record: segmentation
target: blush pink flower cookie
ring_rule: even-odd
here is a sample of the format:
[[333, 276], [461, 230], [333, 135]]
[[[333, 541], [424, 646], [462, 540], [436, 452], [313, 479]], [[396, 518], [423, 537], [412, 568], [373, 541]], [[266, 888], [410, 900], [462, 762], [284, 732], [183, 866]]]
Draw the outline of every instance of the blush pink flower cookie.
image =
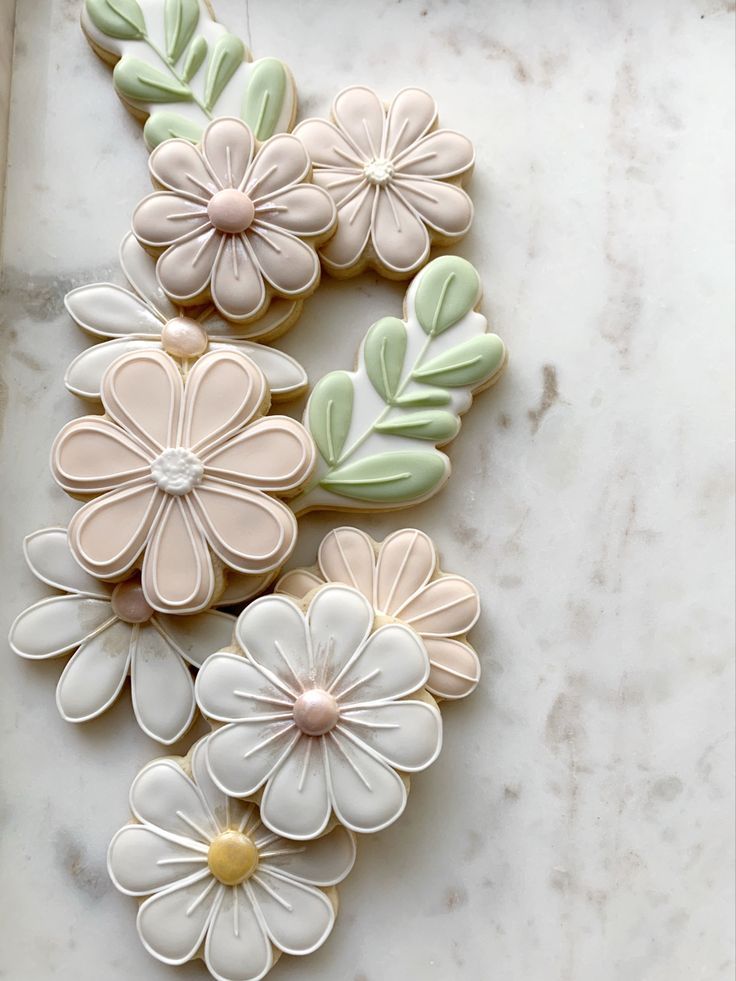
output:
[[284, 840], [263, 825], [257, 804], [228, 798], [212, 781], [205, 764], [206, 740], [200, 740], [185, 758], [172, 757], [155, 760], [144, 767], [132, 783], [129, 800], [134, 820], [115, 833], [108, 850], [108, 871], [117, 890], [140, 901], [137, 918], [138, 936], [149, 954], [166, 965], [180, 965], [200, 957], [216, 981], [258, 981], [266, 976], [283, 953], [301, 957], [316, 951], [333, 931], [338, 907], [336, 885], [348, 877], [355, 860], [355, 838], [348, 830], [336, 826], [317, 840], [305, 843]]
[[437, 128], [437, 106], [431, 95], [418, 88], [405, 88], [397, 94], [387, 108], [372, 89], [355, 85], [340, 92], [333, 101], [331, 121], [311, 118], [299, 124], [294, 132], [308, 150], [314, 169], [313, 181], [328, 191], [337, 206], [338, 223], [335, 235], [319, 252], [326, 269], [335, 276], [351, 276], [370, 266], [389, 278], [404, 279], [416, 272], [428, 259], [431, 245], [449, 245], [465, 235], [473, 219], [473, 206], [461, 185], [474, 167], [474, 150], [469, 140], [455, 131]]
[[265, 313], [273, 296], [296, 301], [311, 294], [319, 283], [320, 265], [314, 248], [333, 234], [336, 218], [335, 207], [327, 191], [308, 182], [312, 166], [302, 143], [290, 134], [276, 134], [259, 147], [249, 127], [238, 118], [217, 118], [206, 127], [198, 148], [183, 139], [168, 140], [156, 147], [148, 159], [153, 184], [161, 189], [142, 200], [133, 213], [132, 230], [140, 243], [158, 257], [156, 270], [159, 283], [170, 300], [185, 307], [210, 300], [224, 318], [238, 322], [254, 321]]
[[133, 352], [116, 359], [102, 377], [101, 396], [106, 415], [81, 417], [65, 425], [53, 444], [51, 458], [52, 475], [68, 494], [91, 499], [74, 515], [69, 526], [69, 544], [75, 558], [88, 574], [107, 580], [120, 580], [140, 565], [143, 596], [152, 609], [166, 613], [195, 613], [210, 606], [223, 586], [222, 567], [263, 579], [275, 575], [294, 547], [297, 523], [290, 509], [276, 497], [295, 494], [314, 468], [314, 445], [304, 428], [291, 418], [277, 416], [263, 417], [270, 400], [264, 375], [250, 359], [231, 350], [210, 351], [197, 360], [184, 381], [174, 361], [162, 351]]
[[430, 693], [444, 699], [459, 699], [471, 693], [477, 686], [480, 676], [479, 657], [465, 636], [480, 616], [480, 603], [477, 589], [466, 578], [440, 571], [436, 547], [423, 531], [409, 528], [396, 531], [379, 544], [357, 528], [341, 527], [328, 533], [319, 546], [317, 566], [289, 571], [276, 583], [276, 591], [301, 599], [328, 582], [344, 583], [360, 591], [372, 605], [376, 615], [383, 615], [406, 624], [419, 633], [429, 656], [431, 669], [425, 686]]

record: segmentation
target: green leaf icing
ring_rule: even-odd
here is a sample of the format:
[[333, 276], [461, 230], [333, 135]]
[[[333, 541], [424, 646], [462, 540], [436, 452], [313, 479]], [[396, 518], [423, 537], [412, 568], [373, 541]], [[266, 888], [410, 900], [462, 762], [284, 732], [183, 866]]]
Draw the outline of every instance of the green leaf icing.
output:
[[473, 266], [465, 260], [456, 256], [444, 256], [435, 260], [421, 273], [415, 299], [415, 307], [418, 320], [426, 333], [436, 336], [442, 333], [467, 314], [479, 300], [481, 291], [479, 276]]
[[228, 82], [243, 60], [245, 51], [242, 41], [234, 35], [226, 34], [219, 39], [215, 45], [207, 69], [204, 92], [204, 103], [207, 110], [211, 110]]
[[148, 119], [144, 127], [144, 139], [151, 150], [166, 140], [174, 138], [182, 138], [196, 143], [200, 140], [203, 128], [197, 122], [169, 111], [160, 110], [153, 113]]
[[482, 334], [456, 346], [427, 362], [413, 372], [412, 376], [416, 381], [453, 387], [474, 387], [489, 379], [503, 364], [505, 356], [505, 347], [499, 336], [492, 334]]
[[402, 320], [392, 317], [387, 317], [381, 319], [372, 326], [367, 334], [363, 354], [367, 373], [374, 388], [387, 403], [391, 403], [397, 391], [401, 378], [407, 344], [406, 328]]
[[417, 391], [408, 393], [395, 398], [393, 404], [398, 407], [428, 407], [445, 405], [450, 402], [451, 396], [445, 389], [425, 387]]
[[93, 23], [100, 31], [110, 37], [127, 40], [141, 39], [145, 35], [146, 29], [144, 16], [140, 7], [136, 0], [85, 0], [86, 10]]
[[283, 64], [275, 58], [264, 58], [254, 64], [244, 97], [241, 115], [244, 121], [250, 126], [258, 140], [265, 140], [273, 134], [281, 114], [288, 87], [287, 74]]
[[124, 57], [116, 65], [113, 74], [114, 83], [119, 92], [126, 98], [143, 102], [164, 103], [179, 101], [189, 101], [192, 97], [190, 89], [171, 76], [165, 74], [140, 59]]
[[388, 419], [375, 425], [374, 429], [378, 432], [420, 439], [432, 440], [438, 443], [444, 443], [454, 438], [458, 433], [460, 426], [460, 421], [453, 413], [441, 410], [436, 409], [412, 413], [408, 413]]
[[187, 52], [182, 71], [182, 77], [184, 81], [188, 82], [197, 72], [206, 58], [208, 47], [207, 43], [204, 37], [198, 35], [192, 42]]
[[406, 451], [385, 453], [368, 457], [333, 471], [321, 480], [322, 487], [347, 498], [376, 503], [407, 503], [426, 496], [443, 481], [447, 472], [447, 461], [443, 455], [432, 451]]
[[349, 373], [341, 371], [334, 371], [323, 377], [315, 387], [309, 402], [309, 428], [320, 452], [330, 466], [334, 466], [338, 460], [350, 427], [353, 405], [353, 385]]
[[166, 42], [166, 53], [171, 64], [175, 64], [178, 60], [192, 36], [199, 20], [199, 7], [198, 0], [166, 0], [164, 11], [164, 22]]

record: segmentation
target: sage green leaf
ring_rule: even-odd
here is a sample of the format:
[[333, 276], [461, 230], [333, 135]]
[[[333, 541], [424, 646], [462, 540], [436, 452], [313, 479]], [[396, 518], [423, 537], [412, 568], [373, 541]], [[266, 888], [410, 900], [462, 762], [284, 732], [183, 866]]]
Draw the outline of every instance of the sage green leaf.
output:
[[308, 404], [308, 422], [310, 431], [322, 456], [330, 466], [336, 465], [343, 447], [351, 424], [353, 405], [353, 385], [349, 374], [343, 371], [334, 371], [323, 377], [315, 387]]
[[241, 114], [244, 121], [249, 125], [257, 139], [262, 141], [274, 134], [281, 114], [288, 86], [287, 72], [282, 62], [273, 58], [263, 58], [253, 64], [243, 102]]
[[225, 87], [243, 60], [245, 49], [241, 40], [234, 35], [225, 34], [216, 42], [208, 65], [204, 90], [204, 102], [207, 110], [211, 110]]
[[482, 334], [453, 347], [427, 362], [413, 372], [412, 376], [417, 382], [442, 385], [449, 387], [474, 387], [489, 379], [503, 364], [505, 357], [505, 347], [502, 340], [496, 334]]
[[146, 30], [144, 15], [136, 0], [85, 0], [86, 11], [94, 25], [107, 36], [119, 39], [139, 39], [145, 36]]
[[208, 47], [206, 40], [203, 36], [198, 36], [192, 42], [187, 52], [182, 71], [183, 80], [188, 82], [197, 72], [206, 58]]
[[386, 420], [374, 426], [375, 430], [382, 433], [420, 439], [432, 440], [439, 443], [446, 442], [454, 438], [458, 433], [460, 426], [460, 421], [452, 412], [436, 409], [403, 414], [391, 419]]
[[411, 408], [416, 407], [428, 407], [446, 405], [450, 400], [450, 395], [446, 390], [437, 388], [431, 388], [427, 386], [414, 392], [407, 393], [397, 397], [393, 404], [396, 406]]
[[320, 482], [322, 487], [343, 497], [370, 502], [393, 504], [406, 504], [427, 496], [443, 482], [449, 470], [447, 458], [441, 453], [434, 451], [408, 451], [383, 453], [360, 460], [330, 472]]
[[477, 272], [469, 262], [457, 256], [442, 256], [430, 263], [421, 274], [414, 301], [417, 318], [425, 331], [432, 336], [439, 335], [467, 314], [479, 300], [481, 292], [480, 280]]
[[172, 76], [165, 74], [141, 60], [125, 56], [116, 64], [113, 75], [115, 87], [125, 98], [143, 102], [162, 103], [181, 101], [189, 101], [192, 97], [189, 89]]
[[173, 112], [158, 110], [148, 117], [144, 127], [144, 140], [151, 151], [162, 142], [169, 139], [176, 138], [186, 139], [193, 143], [199, 142], [202, 132], [201, 124]]
[[176, 63], [190, 40], [199, 21], [199, 7], [198, 0], [166, 0], [164, 11], [164, 21], [166, 44], [166, 51], [168, 58], [172, 64]]
[[374, 388], [387, 403], [391, 403], [400, 383], [407, 344], [406, 328], [404, 322], [394, 317], [385, 317], [374, 324], [367, 334], [363, 353], [364, 361], [369, 378]]

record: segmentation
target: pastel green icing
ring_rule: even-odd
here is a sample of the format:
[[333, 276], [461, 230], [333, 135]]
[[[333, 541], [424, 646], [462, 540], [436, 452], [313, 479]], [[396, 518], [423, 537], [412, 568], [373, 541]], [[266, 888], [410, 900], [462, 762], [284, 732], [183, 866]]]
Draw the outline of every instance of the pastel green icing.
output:
[[334, 371], [323, 377], [315, 387], [309, 401], [308, 410], [309, 429], [322, 456], [330, 466], [336, 465], [343, 447], [351, 424], [353, 404], [353, 385], [349, 374], [343, 371]]
[[489, 379], [502, 366], [505, 356], [505, 347], [499, 336], [492, 334], [483, 334], [466, 341], [448, 350], [426, 362], [412, 373], [412, 377], [415, 381], [450, 387], [474, 387]]
[[182, 70], [182, 77], [184, 81], [188, 82], [198, 71], [207, 56], [208, 48], [206, 39], [202, 36], [198, 36], [192, 42], [188, 49]]
[[176, 63], [186, 47], [194, 32], [199, 21], [199, 5], [198, 0], [166, 0], [164, 10], [164, 22], [167, 56], [172, 64]]
[[279, 60], [272, 58], [263, 58], [254, 63], [244, 96], [241, 115], [243, 119], [252, 129], [257, 139], [262, 141], [274, 134], [281, 116], [288, 86], [287, 72], [284, 66]]
[[419, 390], [401, 395], [395, 398], [393, 402], [394, 405], [408, 408], [419, 407], [428, 407], [446, 405], [450, 400], [451, 396], [446, 390], [437, 388], [431, 388], [427, 386]]
[[144, 138], [147, 145], [151, 150], [166, 140], [174, 138], [182, 138], [194, 143], [199, 142], [202, 132], [202, 126], [193, 120], [165, 110], [159, 110], [150, 115], [144, 126]]
[[243, 61], [245, 48], [241, 40], [234, 35], [226, 34], [219, 38], [214, 47], [207, 69], [204, 90], [204, 103], [207, 110], [211, 110], [225, 87]]
[[192, 94], [189, 88], [171, 75], [167, 75], [143, 61], [132, 57], [122, 57], [113, 70], [113, 78], [116, 89], [126, 98], [142, 102], [161, 103], [188, 101], [192, 99]]
[[432, 440], [439, 443], [446, 442], [455, 437], [460, 427], [459, 419], [452, 412], [436, 409], [404, 414], [383, 421], [373, 426], [376, 432], [427, 440]]
[[92, 22], [101, 32], [110, 37], [127, 40], [143, 38], [146, 32], [146, 27], [143, 13], [136, 0], [85, 0], [86, 11]]
[[403, 452], [391, 452], [375, 455], [342, 467], [326, 475], [320, 482], [323, 488], [346, 498], [377, 503], [397, 503], [405, 504], [428, 495], [444, 480], [447, 472], [447, 460], [442, 454], [430, 451], [407, 451]]
[[424, 330], [432, 336], [437, 336], [450, 327], [468, 313], [479, 300], [481, 292], [480, 280], [477, 272], [469, 262], [457, 256], [442, 256], [430, 263], [420, 275], [414, 302], [417, 317]]
[[374, 388], [387, 403], [391, 402], [399, 387], [407, 346], [407, 336], [404, 322], [394, 317], [386, 317], [373, 324], [366, 337], [363, 354], [364, 361], [369, 378]]

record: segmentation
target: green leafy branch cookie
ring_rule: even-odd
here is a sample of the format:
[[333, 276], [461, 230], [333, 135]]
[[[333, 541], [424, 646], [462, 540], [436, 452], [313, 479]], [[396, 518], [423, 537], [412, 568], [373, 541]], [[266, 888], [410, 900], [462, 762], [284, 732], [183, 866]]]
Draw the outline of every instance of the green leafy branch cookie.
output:
[[498, 379], [507, 359], [505, 344], [498, 336], [487, 332], [487, 320], [474, 309], [480, 301], [481, 287], [477, 272], [465, 259], [446, 255], [433, 261], [414, 279], [407, 292], [405, 320], [386, 316], [372, 325], [361, 348], [356, 371], [333, 371], [318, 381], [308, 403], [304, 421], [318, 448], [320, 460], [313, 482], [291, 503], [297, 513], [313, 509], [400, 508], [419, 502], [435, 493], [450, 475], [449, 458], [437, 448], [454, 439], [460, 428], [460, 416], [469, 408], [474, 394]]
[[144, 136], [150, 150], [166, 139], [180, 137], [197, 143], [207, 123], [218, 115], [243, 118], [260, 141], [292, 127], [296, 110], [296, 91], [288, 68], [276, 58], [263, 58], [253, 62], [242, 41], [212, 19], [206, 0], [166, 0], [163, 4], [154, 0], [85, 0], [81, 25], [92, 47], [105, 60], [114, 65], [113, 82], [117, 93], [131, 112], [145, 123]]

